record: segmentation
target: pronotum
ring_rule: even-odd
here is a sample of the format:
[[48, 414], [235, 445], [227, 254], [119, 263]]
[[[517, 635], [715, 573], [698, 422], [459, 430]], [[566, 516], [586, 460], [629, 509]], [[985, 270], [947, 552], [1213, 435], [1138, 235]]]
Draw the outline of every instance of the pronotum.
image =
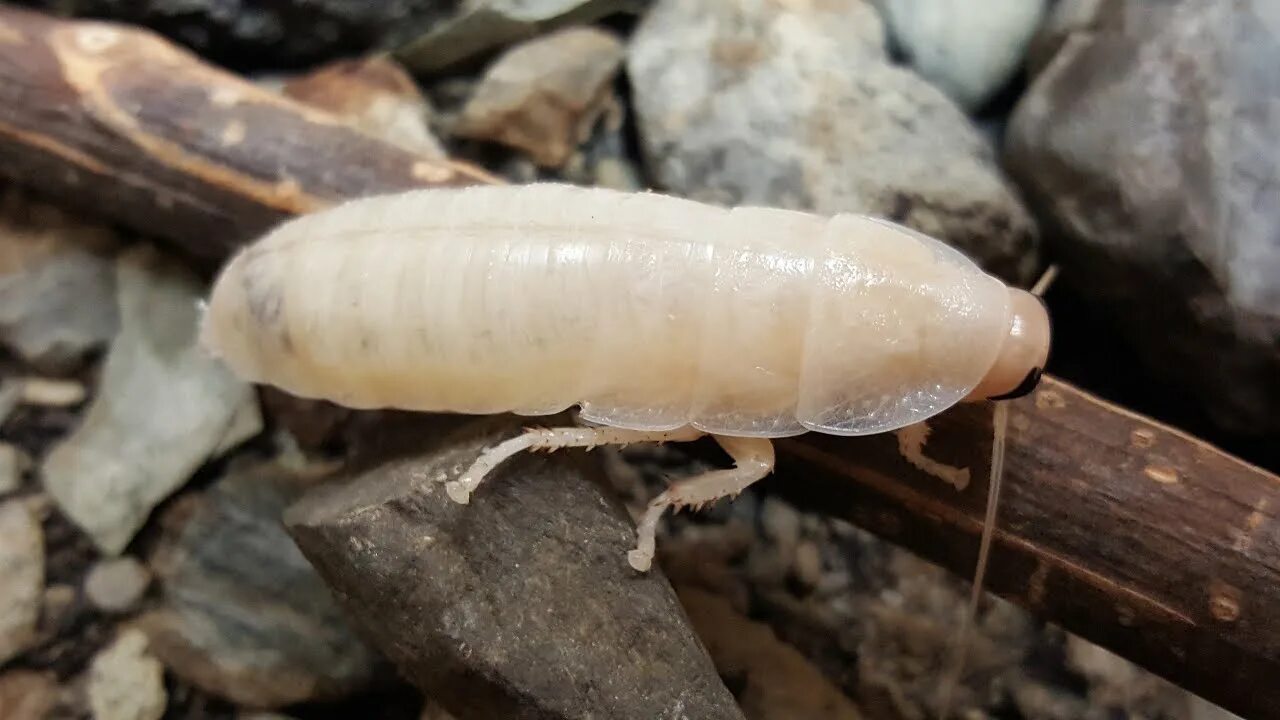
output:
[[925, 420], [957, 403], [1016, 397], [1034, 388], [1047, 359], [1051, 335], [1046, 309], [1035, 295], [1007, 285], [946, 244], [885, 220], [850, 214], [831, 216], [760, 207], [725, 208], [650, 192], [632, 193], [550, 184], [423, 190], [354, 200], [285, 223], [233, 257], [215, 282], [202, 324], [201, 343], [244, 379], [352, 407], [483, 414], [550, 415], [577, 405], [587, 426], [534, 429], [488, 449], [446, 491], [453, 500], [465, 504], [489, 471], [521, 450], [692, 440], [711, 434], [736, 464], [676, 483], [650, 502], [628, 562], [642, 572], [652, 563], [656, 525], [668, 507], [697, 506], [738, 493], [773, 470], [772, 439], [810, 431], [851, 436], [893, 431]]

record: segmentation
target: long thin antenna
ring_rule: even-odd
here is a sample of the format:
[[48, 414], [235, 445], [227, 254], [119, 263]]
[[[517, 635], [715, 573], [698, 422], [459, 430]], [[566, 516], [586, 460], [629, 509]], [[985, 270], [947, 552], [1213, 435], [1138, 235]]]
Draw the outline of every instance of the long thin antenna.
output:
[[[952, 697], [962, 674], [969, 639], [977, 614], [983, 590], [990, 549], [994, 534], [1003, 475], [1008, 416], [1007, 402], [996, 402], [993, 416], [993, 441], [987, 503], [977, 562], [968, 606], [963, 619], [950, 669], [944, 675], [939, 698], [939, 718], [946, 720], [951, 712]], [[1058, 275], [1059, 267], [1055, 264], [1049, 266], [1029, 291], [1036, 296], [1043, 297]]]
[[997, 402], [994, 409], [993, 422], [994, 435], [992, 449], [991, 468], [986, 509], [977, 563], [968, 606], [963, 619], [950, 669], [944, 676], [940, 692], [939, 717], [944, 720], [950, 716], [952, 697], [962, 672], [972, 626], [975, 621], [983, 590], [985, 575], [989, 559], [990, 548], [994, 533], [1003, 475], [1008, 412], [1007, 403]]

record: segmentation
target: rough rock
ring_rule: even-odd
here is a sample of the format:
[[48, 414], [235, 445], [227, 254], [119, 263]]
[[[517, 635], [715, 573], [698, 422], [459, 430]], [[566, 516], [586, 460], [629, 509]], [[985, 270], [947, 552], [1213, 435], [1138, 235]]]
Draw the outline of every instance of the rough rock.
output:
[[85, 593], [94, 606], [103, 611], [113, 613], [125, 613], [135, 608], [138, 602], [146, 591], [151, 579], [150, 571], [141, 563], [132, 557], [124, 557], [103, 559], [92, 567], [85, 581]]
[[416, 74], [438, 73], [511, 44], [572, 25], [585, 25], [614, 14], [636, 12], [650, 0], [463, 0], [455, 15], [419, 37], [406, 41], [397, 52], [398, 58]]
[[26, 650], [35, 642], [45, 579], [44, 570], [44, 540], [39, 520], [25, 501], [11, 500], [0, 505], [0, 578], [4, 578], [0, 585], [0, 665]]
[[31, 466], [31, 459], [22, 449], [7, 443], [0, 443], [0, 494], [10, 493], [18, 489], [21, 485], [24, 475]]
[[892, 43], [915, 71], [943, 90], [962, 107], [970, 111], [978, 110], [1013, 77], [1021, 65], [1028, 45], [1044, 17], [1049, 0], [987, 0], [978, 5], [968, 0], [875, 0], [892, 39]]
[[682, 587], [678, 592], [690, 619], [709, 651], [721, 675], [734, 687], [744, 715], [750, 720], [858, 720], [861, 716], [857, 707], [806, 658], [793, 647], [781, 641], [767, 625], [753, 621], [736, 611], [727, 600], [701, 590]]
[[146, 636], [135, 628], [122, 631], [112, 644], [100, 652], [92, 661], [88, 685], [89, 702], [95, 720], [159, 720], [164, 714], [167, 701], [162, 664], [148, 653]]
[[442, 158], [447, 154], [431, 131], [429, 123], [433, 110], [413, 80], [399, 64], [382, 54], [358, 59], [344, 59], [327, 64], [307, 74], [290, 78], [282, 86], [283, 94], [346, 119], [358, 129], [410, 151], [427, 157]]
[[1199, 404], [1221, 428], [1242, 434], [1259, 435], [1280, 430], [1280, 256], [1280, 218], [1274, 211], [1276, 167], [1280, 165], [1280, 149], [1271, 141], [1280, 122], [1280, 86], [1258, 68], [1280, 64], [1280, 7], [1270, 2], [1211, 3], [1120, 0], [1104, 4], [1089, 30], [1071, 34], [1019, 103], [1010, 124], [1006, 163], [1040, 213], [1063, 270], [1060, 280], [1093, 306], [1100, 320], [1121, 331], [1148, 377]]
[[561, 30], [516, 46], [502, 54], [486, 71], [453, 130], [455, 135], [500, 143], [525, 152], [543, 167], [560, 167], [568, 160], [578, 145], [585, 141], [613, 98], [612, 83], [622, 63], [624, 50], [621, 40], [613, 33], [590, 27], [575, 27]]
[[708, 0], [659, 0], [641, 22], [630, 43], [628, 60], [642, 148], [650, 173], [661, 188], [699, 200], [723, 204], [751, 203], [827, 213], [856, 212], [886, 217], [947, 241], [1006, 279], [1028, 284], [1037, 270], [1037, 235], [1034, 222], [996, 166], [992, 148], [965, 115], [941, 91], [907, 69], [892, 64], [883, 45], [883, 27], [874, 9], [862, 0], [837, 0], [819, 3], [778, 3], [765, 0], [731, 3]]
[[143, 525], [153, 508], [188, 480], [192, 473], [216, 452], [256, 434], [261, 426], [253, 391], [197, 345], [198, 300], [202, 292], [197, 280], [143, 245], [120, 257], [117, 277], [122, 328], [107, 354], [99, 387], [81, 426], [50, 452], [43, 465], [44, 484], [66, 515], [89, 534], [102, 553], [119, 554]]
[[497, 469], [465, 507], [448, 500], [442, 482], [462, 472], [486, 445], [519, 432], [521, 419], [504, 417], [467, 426], [452, 436], [411, 423], [378, 429], [378, 449], [368, 451], [350, 479], [313, 491], [285, 514], [289, 531], [358, 624], [407, 679], [459, 718], [739, 718], [743, 717], [690, 626], [670, 585], [660, 573], [636, 574], [624, 557], [634, 542], [634, 526], [621, 506], [606, 497], [586, 456], [579, 452], [520, 455]]
[[43, 372], [64, 372], [75, 368], [90, 352], [102, 346], [115, 334], [117, 323], [111, 255], [119, 241], [107, 228], [74, 220], [55, 207], [33, 200], [12, 187], [0, 190], [0, 343]]
[[13, 670], [0, 675], [0, 711], [5, 720], [48, 720], [57, 702], [58, 690], [56, 675], [51, 672], [39, 672], [24, 670]]
[[208, 491], [177, 506], [164, 518], [165, 536], [151, 564], [162, 590], [161, 607], [144, 615], [139, 624], [151, 639], [153, 651], [174, 673], [203, 690], [251, 708], [272, 709], [301, 702], [335, 700], [365, 688], [375, 676], [377, 657], [354, 635], [330, 593], [280, 525], [281, 512], [314, 481], [271, 464], [234, 466]]

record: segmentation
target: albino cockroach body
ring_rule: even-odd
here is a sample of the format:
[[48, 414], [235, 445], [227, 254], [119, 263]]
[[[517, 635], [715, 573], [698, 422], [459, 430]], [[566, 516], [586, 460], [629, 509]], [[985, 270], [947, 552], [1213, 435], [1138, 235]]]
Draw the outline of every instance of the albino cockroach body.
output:
[[202, 330], [203, 343], [240, 376], [306, 397], [321, 398], [356, 408], [392, 408], [433, 412], [551, 414], [579, 405], [582, 418], [601, 427], [537, 430], [491, 449], [448, 492], [463, 503], [491, 468], [520, 449], [717, 437], [738, 465], [677, 484], [655, 500], [642, 523], [633, 566], [648, 567], [655, 523], [665, 507], [701, 504], [739, 491], [772, 470], [772, 438], [813, 431], [847, 436], [884, 432], [922, 421], [963, 400], [1004, 396], [1033, 386], [1047, 357], [1049, 337], [1045, 308], [1032, 295], [1006, 285], [945, 244], [886, 221], [851, 214], [831, 217], [767, 208], [722, 208], [658, 194], [541, 184], [421, 191], [357, 200], [286, 223], [233, 258], [214, 287]]

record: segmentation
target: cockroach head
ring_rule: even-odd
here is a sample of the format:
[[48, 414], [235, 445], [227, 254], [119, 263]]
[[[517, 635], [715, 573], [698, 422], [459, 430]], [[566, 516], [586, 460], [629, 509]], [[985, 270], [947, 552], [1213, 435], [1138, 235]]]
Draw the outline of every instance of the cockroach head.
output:
[[968, 397], [972, 400], [1006, 400], [1025, 396], [1034, 390], [1043, 374], [1049, 354], [1052, 336], [1050, 319], [1046, 305], [1039, 296], [1018, 288], [1010, 288], [1010, 322], [995, 361], [983, 379]]

